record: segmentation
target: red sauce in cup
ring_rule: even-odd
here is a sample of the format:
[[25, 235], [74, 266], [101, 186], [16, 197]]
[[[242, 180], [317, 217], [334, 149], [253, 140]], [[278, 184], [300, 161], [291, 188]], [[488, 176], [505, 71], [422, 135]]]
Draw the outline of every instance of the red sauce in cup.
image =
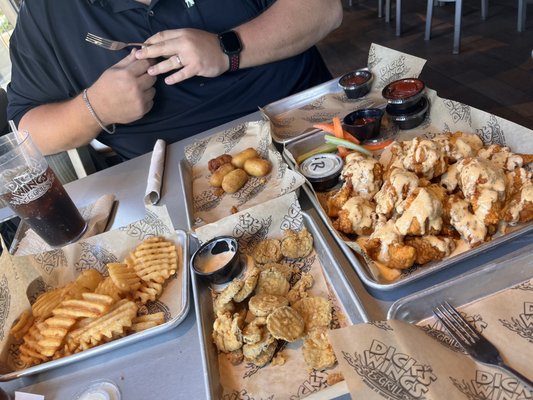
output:
[[344, 79], [342, 83], [346, 86], [357, 86], [361, 85], [367, 81], [368, 77], [367, 76], [359, 75], [353, 75]]
[[363, 126], [368, 124], [373, 123], [377, 120], [376, 119], [372, 117], [361, 117], [359, 118], [358, 118], [353, 121], [353, 125], [358, 126]]
[[417, 79], [404, 79], [396, 81], [389, 84], [384, 91], [384, 97], [393, 100], [397, 100], [406, 99], [414, 96], [421, 92], [424, 88], [424, 84], [421, 80]]

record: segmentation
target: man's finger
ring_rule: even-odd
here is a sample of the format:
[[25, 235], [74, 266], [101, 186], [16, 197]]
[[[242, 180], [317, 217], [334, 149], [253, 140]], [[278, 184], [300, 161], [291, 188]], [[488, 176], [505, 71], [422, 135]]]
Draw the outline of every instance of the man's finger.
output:
[[178, 71], [173, 74], [166, 77], [165, 79], [165, 83], [169, 85], [172, 85], [180, 82], [190, 78], [194, 76], [196, 76], [196, 74], [193, 69], [194, 68], [188, 67], [184, 67]]

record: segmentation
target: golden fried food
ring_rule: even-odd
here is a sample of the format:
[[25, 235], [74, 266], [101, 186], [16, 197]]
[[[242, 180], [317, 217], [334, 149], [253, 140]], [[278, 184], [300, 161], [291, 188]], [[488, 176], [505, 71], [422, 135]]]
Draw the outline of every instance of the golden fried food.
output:
[[398, 167], [413, 172], [419, 177], [430, 179], [441, 176], [446, 171], [448, 166], [447, 155], [439, 142], [419, 137], [416, 137], [410, 141], [397, 142], [391, 145], [391, 151], [393, 155], [391, 162], [387, 169], [389, 170], [393, 167]]
[[292, 342], [298, 339], [303, 335], [305, 324], [301, 315], [295, 310], [289, 306], [284, 306], [278, 308], [268, 315], [267, 320], [267, 329], [274, 338], [284, 340], [288, 342]]
[[215, 299], [214, 304], [215, 314], [222, 310], [225, 305], [231, 301], [232, 301], [236, 294], [242, 289], [244, 285], [244, 281], [240, 279], [233, 279], [223, 290], [219, 293]]
[[477, 135], [458, 131], [453, 133], [449, 132], [436, 136], [433, 140], [439, 143], [447, 156], [450, 162], [455, 162], [464, 158], [476, 156], [479, 150], [483, 147], [483, 143]]
[[29, 330], [32, 325], [33, 325], [34, 319], [31, 313], [26, 309], [19, 317], [11, 328], [9, 332], [15, 339], [20, 340]]
[[342, 207], [342, 208], [338, 213], [338, 218], [333, 223], [333, 227], [337, 230], [347, 234], [368, 235], [372, 233], [377, 219], [377, 215], [375, 211], [375, 203], [372, 202], [362, 197], [351, 197]]
[[258, 158], [250, 158], [245, 161], [243, 167], [246, 173], [252, 176], [257, 177], [262, 177], [267, 175], [271, 172], [272, 168], [272, 164], [269, 160]]
[[140, 278], [144, 281], [153, 281], [158, 283], [162, 283], [176, 273], [178, 260], [178, 251], [173, 243], [159, 236], [155, 236], [145, 240], [126, 258], [126, 263], [132, 267]]
[[280, 352], [279, 352], [272, 358], [271, 362], [271, 366], [281, 366], [285, 364], [286, 362], [286, 356]]
[[286, 278], [278, 271], [269, 269], [261, 271], [259, 277], [255, 290], [255, 294], [269, 294], [277, 296], [285, 296], [288, 292], [290, 288], [290, 285]]
[[227, 359], [229, 360], [232, 365], [237, 365], [241, 364], [244, 359], [244, 355], [242, 349], [242, 348], [238, 349], [230, 352], [226, 354]]
[[310, 333], [313, 329], [321, 327], [325, 328], [329, 328], [332, 318], [332, 308], [330, 302], [326, 298], [320, 297], [306, 297], [291, 305], [302, 317], [305, 323], [305, 333]]
[[139, 277], [132, 266], [124, 263], [108, 263], [107, 266], [109, 274], [115, 285], [119, 290], [126, 292], [137, 290], [141, 285], [141, 281]]
[[254, 158], [259, 158], [260, 156], [258, 152], [253, 148], [248, 148], [233, 156], [231, 163], [237, 168], [241, 168], [242, 169], [246, 160]]
[[277, 340], [266, 330], [265, 333], [260, 341], [252, 344], [244, 344], [242, 347], [245, 359], [248, 361], [252, 362], [259, 356], [272, 344], [277, 344]]
[[512, 225], [514, 225], [518, 223], [529, 222], [533, 220], [533, 183], [530, 181], [525, 184], [509, 198], [503, 210], [504, 221]]
[[52, 312], [54, 316], [70, 316], [76, 318], [95, 318], [101, 316], [109, 310], [114, 302], [113, 298], [107, 295], [92, 293], [83, 293], [83, 299], [71, 299], [62, 301]]
[[294, 271], [292, 266], [288, 264], [282, 263], [270, 262], [261, 266], [261, 271], [265, 271], [269, 270], [273, 271], [277, 271], [283, 275], [287, 281], [290, 281]]
[[114, 283], [110, 276], [104, 278], [95, 289], [94, 292], [98, 294], [104, 294], [109, 296], [113, 298], [115, 302], [121, 299], [121, 291]]
[[425, 188], [415, 188], [403, 203], [403, 211], [401, 216], [396, 220], [395, 225], [398, 232], [402, 235], [413, 235], [422, 236], [428, 234], [436, 234], [440, 232], [442, 227], [442, 203], [432, 190]]
[[317, 328], [310, 332], [304, 340], [303, 349], [303, 353], [304, 359], [308, 366], [316, 370], [323, 370], [334, 366], [337, 360], [331, 344], [329, 342], [325, 328]]
[[279, 262], [283, 257], [281, 250], [281, 242], [276, 239], [266, 239], [259, 242], [256, 246], [253, 251], [253, 256], [256, 262], [263, 264], [274, 262]]
[[299, 232], [289, 229], [284, 232], [284, 237], [281, 243], [281, 252], [283, 256], [290, 259], [294, 259], [306, 257], [310, 254], [313, 248], [313, 237], [304, 226]]
[[71, 328], [76, 322], [76, 317], [61, 315], [53, 315], [37, 325], [39, 332], [42, 337], [38, 340], [38, 344], [41, 348], [41, 354], [51, 358], [57, 350], [62, 346], [64, 339]]
[[217, 317], [213, 325], [213, 340], [219, 351], [227, 353], [241, 348], [243, 344], [242, 337], [242, 329], [244, 325], [244, 316], [240, 313], [230, 314], [232, 313], [225, 313], [217, 316]]
[[379, 191], [383, 181], [383, 166], [374, 158], [363, 155], [358, 152], [354, 152], [347, 155], [345, 160], [345, 164], [341, 173], [342, 178], [347, 182], [352, 189], [352, 196], [359, 196], [369, 200], [373, 198], [375, 194]]
[[241, 288], [233, 297], [233, 301], [240, 303], [246, 299], [252, 293], [256, 286], [258, 281], [261, 270], [256, 266], [252, 256], [246, 255], [247, 262], [246, 271], [246, 275], [242, 278], [243, 284]]
[[338, 217], [339, 213], [343, 206], [350, 198], [352, 191], [351, 184], [348, 184], [349, 180], [346, 185], [345, 183], [338, 192], [330, 192], [329, 196], [326, 202], [326, 212], [329, 217]]
[[129, 332], [136, 333], [144, 330], [149, 329], [162, 324], [165, 322], [165, 317], [163, 312], [157, 312], [157, 313], [141, 315], [133, 318], [131, 327], [129, 328]]
[[221, 155], [208, 161], [208, 168], [211, 173], [213, 173], [218, 170], [221, 166], [232, 162], [232, 156], [228, 154], [223, 154]]
[[517, 154], [512, 152], [509, 147], [498, 145], [500, 144], [492, 144], [484, 148], [480, 149], [477, 156], [487, 160], [490, 160], [492, 165], [493, 165], [500, 169], [504, 169], [506, 171], [511, 171], [516, 168], [520, 168], [532, 162], [533, 162], [533, 155], [523, 154]]
[[487, 227], [483, 221], [478, 218], [475, 214], [470, 211], [471, 206], [467, 201], [456, 195], [449, 197], [447, 208], [449, 209], [450, 219], [450, 223], [461, 236], [462, 239], [472, 247], [478, 246], [486, 240], [488, 234]]
[[241, 189], [245, 185], [248, 180], [248, 174], [244, 170], [240, 169], [234, 169], [224, 176], [221, 184], [222, 188], [225, 192], [230, 194], [235, 193]]
[[266, 317], [277, 308], [288, 305], [288, 299], [285, 297], [277, 296], [269, 294], [258, 294], [251, 297], [248, 304], [250, 312], [254, 315], [258, 317]]
[[104, 278], [100, 272], [95, 269], [88, 269], [82, 271], [78, 276], [75, 281], [76, 284], [93, 292], [95, 289], [101, 282]]
[[382, 187], [376, 194], [374, 198], [376, 205], [375, 209], [376, 213], [385, 215], [388, 219], [393, 216], [394, 211], [398, 212], [397, 209], [399, 206], [411, 193], [415, 189], [419, 186], [419, 179], [415, 173], [405, 170], [402, 168], [393, 168], [390, 172]]
[[429, 235], [428, 236], [416, 237], [409, 237], [405, 239], [405, 244], [416, 249], [416, 263], [421, 265], [432, 261], [441, 260], [451, 254], [455, 248], [455, 242], [453, 238]]
[[244, 344], [254, 344], [260, 342], [266, 333], [266, 317], [256, 317], [246, 325], [242, 331], [242, 336]]
[[35, 318], [39, 318], [43, 319], [48, 317], [52, 314], [52, 310], [63, 300], [64, 288], [57, 288], [45, 292], [40, 295], [32, 305], [32, 314]]
[[300, 278], [293, 286], [289, 291], [286, 297], [289, 301], [289, 304], [292, 305], [302, 298], [308, 297], [307, 289], [309, 289], [314, 284], [314, 279], [310, 273], [305, 272], [302, 273]]
[[245, 359], [259, 367], [262, 367], [266, 365], [273, 357], [275, 353], [278, 344], [276, 339], [275, 341], [266, 347], [259, 355], [254, 358], [247, 358], [245, 355]]
[[163, 291], [163, 285], [159, 283], [151, 281], [143, 281], [141, 285], [133, 294], [133, 298], [139, 302], [144, 305], [150, 301], [154, 301], [159, 298]]
[[225, 176], [230, 172], [236, 169], [235, 168], [231, 163], [230, 163], [229, 163], [221, 165], [217, 170], [215, 170], [209, 178], [209, 185], [213, 187], [222, 187], [222, 184]]

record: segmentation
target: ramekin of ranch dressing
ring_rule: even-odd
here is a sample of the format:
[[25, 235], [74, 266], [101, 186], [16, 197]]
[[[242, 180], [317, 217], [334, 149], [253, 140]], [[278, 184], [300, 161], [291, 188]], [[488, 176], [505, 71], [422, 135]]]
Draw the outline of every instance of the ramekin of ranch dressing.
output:
[[75, 398], [77, 400], [121, 400], [121, 393], [119, 387], [113, 382], [109, 380], [100, 380], [92, 383], [87, 387], [80, 392]]
[[243, 273], [243, 269], [245, 265], [239, 252], [239, 246], [237, 241], [234, 237], [228, 236], [221, 236], [212, 239], [201, 246], [193, 255], [191, 259], [191, 265], [194, 272], [198, 275], [207, 279], [210, 283], [213, 290], [220, 291], [230, 283], [235, 278]]

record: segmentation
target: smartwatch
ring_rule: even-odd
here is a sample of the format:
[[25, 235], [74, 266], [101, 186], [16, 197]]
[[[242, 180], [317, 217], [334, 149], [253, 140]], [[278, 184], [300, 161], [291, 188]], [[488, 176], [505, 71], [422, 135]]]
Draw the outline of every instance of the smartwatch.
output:
[[229, 57], [229, 71], [234, 72], [239, 69], [240, 53], [242, 49], [242, 45], [240, 39], [238, 35], [235, 31], [228, 31], [218, 35], [219, 42], [223, 52]]

